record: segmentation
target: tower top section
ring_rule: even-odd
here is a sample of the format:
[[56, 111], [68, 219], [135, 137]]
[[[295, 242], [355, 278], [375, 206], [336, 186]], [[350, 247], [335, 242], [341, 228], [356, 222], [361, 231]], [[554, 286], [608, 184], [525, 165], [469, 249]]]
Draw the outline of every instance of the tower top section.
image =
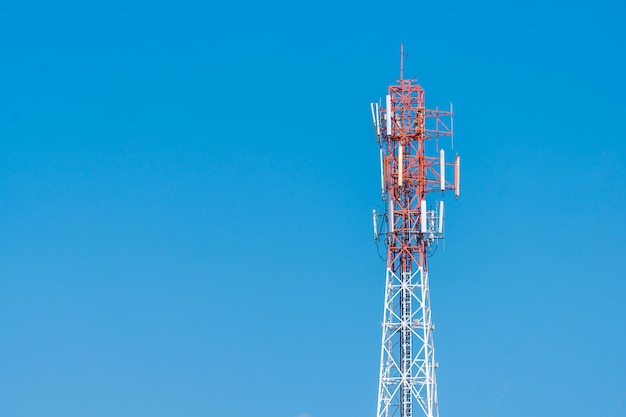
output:
[[[460, 158], [458, 154], [451, 158], [454, 143], [453, 110], [451, 102], [449, 109], [427, 108], [425, 101], [425, 90], [415, 79], [404, 79], [404, 45], [400, 44], [400, 77], [395, 85], [390, 85], [384, 99], [370, 105], [375, 135], [380, 150], [381, 197], [387, 203], [383, 221], [379, 221], [375, 216], [375, 237], [387, 234], [386, 243], [395, 242], [392, 234], [404, 229], [416, 241], [423, 241], [427, 247], [436, 240], [443, 238], [443, 201], [425, 201], [430, 193], [443, 195], [447, 191], [452, 191], [457, 198], [460, 194]], [[378, 224], [387, 226], [387, 230], [378, 230]], [[414, 220], [410, 216], [417, 216]]]

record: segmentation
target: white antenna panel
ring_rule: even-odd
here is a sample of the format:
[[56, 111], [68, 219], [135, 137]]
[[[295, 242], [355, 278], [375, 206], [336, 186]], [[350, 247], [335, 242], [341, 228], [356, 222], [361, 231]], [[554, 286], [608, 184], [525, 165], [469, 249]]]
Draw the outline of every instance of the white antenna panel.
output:
[[392, 116], [391, 118], [391, 97], [390, 95], [386, 95], [386, 131], [388, 136], [391, 136]]
[[455, 167], [455, 196], [459, 198], [460, 192], [460, 157], [457, 153]]
[[381, 187], [381, 192], [384, 197], [385, 187], [384, 168], [383, 152], [383, 148], [381, 146], [380, 151], [380, 167]]
[[427, 212], [426, 201], [427, 200], [423, 199], [420, 204], [420, 210], [421, 228], [421, 232], [426, 234], [427, 230]]
[[440, 188], [442, 192], [445, 191], [445, 154], [444, 149], [440, 149]]
[[374, 240], [378, 240], [377, 220], [376, 210], [374, 209], [373, 209], [373, 220], [374, 236]]
[[377, 137], [380, 137], [380, 116], [379, 107], [378, 103], [375, 103], [375, 107], [376, 123], [376, 131]]
[[372, 120], [374, 126], [376, 137], [379, 138], [380, 136], [380, 121], [379, 108], [378, 103], [370, 103], [371, 110]]
[[438, 233], [441, 234], [443, 233], [444, 211], [444, 201], [440, 201], [439, 208], [439, 218], [438, 229]]

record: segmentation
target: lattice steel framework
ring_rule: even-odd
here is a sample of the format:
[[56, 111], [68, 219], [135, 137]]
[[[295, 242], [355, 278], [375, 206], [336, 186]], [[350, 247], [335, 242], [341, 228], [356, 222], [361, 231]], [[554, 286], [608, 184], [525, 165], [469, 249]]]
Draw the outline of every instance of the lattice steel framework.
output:
[[[430, 417], [438, 417], [435, 351], [433, 341], [434, 326], [431, 314], [427, 257], [432, 254], [443, 234], [443, 201], [427, 203], [427, 194], [453, 190], [458, 198], [459, 192], [460, 160], [458, 154], [453, 162], [446, 162], [439, 138], [453, 136], [452, 111], [429, 110], [425, 108], [424, 90], [416, 81], [403, 79], [403, 63], [401, 57], [401, 72], [396, 85], [389, 86], [385, 103], [372, 103], [372, 114], [376, 136], [380, 147], [381, 179], [382, 198], [385, 203], [384, 213], [378, 214], [374, 210], [374, 235], [376, 240], [386, 246], [386, 280], [381, 351], [377, 417], [413, 417], [417, 413]], [[453, 181], [446, 181], [446, 170], [454, 170]]]

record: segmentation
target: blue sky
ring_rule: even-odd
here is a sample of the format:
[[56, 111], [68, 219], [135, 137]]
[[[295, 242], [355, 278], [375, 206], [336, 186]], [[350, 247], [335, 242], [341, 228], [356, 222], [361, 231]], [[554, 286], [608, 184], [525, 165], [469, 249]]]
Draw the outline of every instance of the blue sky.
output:
[[0, 272], [0, 417], [190, 416], [357, 417], [375, 414], [385, 264], [377, 257], [371, 229], [371, 209], [379, 205], [378, 158], [368, 107], [397, 78], [400, 41], [408, 52], [405, 74], [420, 79], [429, 106], [455, 104], [455, 148], [463, 157], [462, 197], [447, 204], [447, 245], [430, 262], [441, 416], [626, 416], [626, 286], [626, 187], [626, 135], [622, 124], [626, 113], [625, 6], [619, 1], [499, 2], [349, 2], [275, 3], [51, 2], [5, 0], [0, 5]]

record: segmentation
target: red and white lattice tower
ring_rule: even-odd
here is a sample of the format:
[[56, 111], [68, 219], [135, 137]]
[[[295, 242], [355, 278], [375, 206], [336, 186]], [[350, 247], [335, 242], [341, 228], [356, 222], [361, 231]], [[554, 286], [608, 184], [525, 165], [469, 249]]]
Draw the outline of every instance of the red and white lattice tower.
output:
[[[443, 236], [444, 204], [442, 198], [445, 191], [452, 190], [457, 198], [460, 190], [460, 159], [457, 154], [453, 161], [447, 162], [442, 139], [448, 137], [447, 143], [453, 144], [452, 105], [449, 111], [425, 108], [424, 90], [416, 81], [403, 79], [403, 51], [401, 46], [400, 77], [395, 85], [389, 85], [385, 103], [372, 103], [371, 108], [376, 137], [380, 147], [381, 187], [385, 209], [383, 214], [374, 212], [374, 239], [386, 246], [386, 278], [378, 398], [377, 417], [410, 417], [417, 416], [438, 417], [435, 351], [433, 341], [434, 326], [431, 314], [427, 257], [433, 253]], [[435, 195], [442, 196], [435, 202]]]

